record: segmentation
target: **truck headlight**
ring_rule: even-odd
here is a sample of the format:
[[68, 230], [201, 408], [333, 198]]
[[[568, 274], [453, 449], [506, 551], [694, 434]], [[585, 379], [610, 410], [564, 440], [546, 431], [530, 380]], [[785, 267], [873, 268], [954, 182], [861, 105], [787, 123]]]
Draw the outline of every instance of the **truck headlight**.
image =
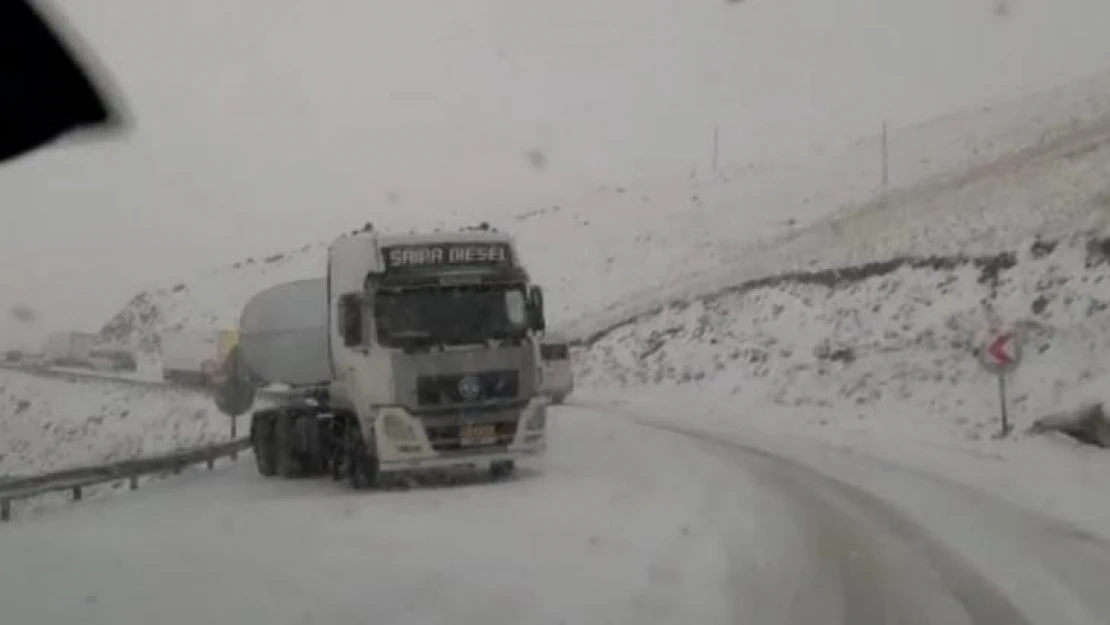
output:
[[546, 419], [546, 407], [541, 405], [536, 411], [535, 413], [528, 418], [525, 424], [525, 430], [532, 431], [541, 430], [544, 428]]
[[382, 428], [387, 438], [397, 442], [411, 442], [417, 439], [416, 433], [410, 424], [396, 414], [386, 414], [382, 419]]

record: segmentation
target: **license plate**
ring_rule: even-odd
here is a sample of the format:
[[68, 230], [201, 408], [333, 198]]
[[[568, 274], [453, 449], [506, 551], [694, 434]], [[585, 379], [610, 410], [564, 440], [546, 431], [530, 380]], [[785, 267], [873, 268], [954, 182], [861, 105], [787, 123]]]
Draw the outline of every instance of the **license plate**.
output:
[[497, 440], [496, 427], [492, 424], [464, 424], [460, 430], [460, 446], [475, 446], [496, 444]]

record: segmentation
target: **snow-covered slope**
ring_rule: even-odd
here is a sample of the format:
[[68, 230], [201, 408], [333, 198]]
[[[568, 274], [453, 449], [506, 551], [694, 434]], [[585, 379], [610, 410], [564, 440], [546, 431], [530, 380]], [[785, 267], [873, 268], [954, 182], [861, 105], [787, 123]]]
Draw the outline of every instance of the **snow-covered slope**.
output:
[[65, 380], [41, 377], [10, 370], [0, 370], [0, 476], [36, 474], [53, 470], [166, 452], [192, 445], [229, 440], [231, 421], [216, 409], [211, 399], [203, 395], [182, 390], [87, 379]]
[[[1008, 211], [1003, 218], [1022, 236], [1042, 225], [1044, 216], [1028, 209], [1056, 197], [1059, 210], [1053, 220], [1067, 230], [1078, 217], [1091, 213], [1086, 200], [1098, 191], [1099, 170], [1085, 154], [1068, 155], [1090, 135], [1101, 141], [1102, 121], [1110, 111], [1110, 74], [1101, 74], [1072, 84], [889, 133], [889, 167], [892, 184], [911, 187], [878, 203], [866, 203], [880, 188], [880, 145], [874, 136], [840, 150], [813, 153], [806, 162], [754, 162], [704, 178], [661, 179], [634, 187], [598, 187], [557, 205], [484, 215], [492, 223], [516, 235], [536, 277], [548, 288], [552, 323], [586, 334], [673, 297], [686, 296], [818, 259], [827, 266], [864, 259], [889, 257], [916, 240], [915, 252], [930, 253], [930, 232], [954, 220], [972, 219], [972, 211]], [[207, 330], [234, 324], [242, 304], [255, 292], [278, 282], [323, 274], [325, 240], [289, 252], [245, 259], [194, 279], [139, 294], [105, 326], [105, 334], [118, 339], [141, 339], [163, 329], [189, 328]], [[838, 208], [848, 213], [836, 235], [822, 219]], [[1025, 168], [1043, 172], [1036, 182], [1015, 187]], [[449, 216], [428, 225], [451, 227], [470, 224]], [[943, 231], [945, 249], [958, 248], [971, 232], [956, 240]], [[883, 228], [902, 239], [889, 243]], [[992, 214], [978, 219], [993, 228]], [[901, 233], [902, 224], [919, 232]]]
[[[972, 354], [990, 323], [1023, 325], [1028, 341], [1026, 361], [1011, 383], [1013, 417], [1021, 424], [1079, 400], [1095, 380], [1109, 375], [1110, 291], [1106, 278], [1110, 223], [1110, 124], [1098, 122], [998, 160], [930, 181], [833, 214], [772, 243], [740, 249], [731, 260], [708, 272], [670, 276], [672, 305], [660, 305], [658, 292], [587, 330], [589, 349], [579, 355], [585, 383], [598, 385], [691, 384], [703, 395], [750, 413], [752, 420], [790, 418], [794, 424], [838, 425], [836, 431], [885, 429], [898, 436], [951, 441], [983, 436], [998, 413], [995, 383], [980, 370]], [[785, 414], [775, 406], [805, 407]]]
[[975, 356], [995, 322], [1019, 327], [1024, 338], [1024, 362], [1009, 381], [1010, 415], [1020, 427], [1077, 400], [1076, 391], [1098, 379], [1110, 379], [1110, 239], [1077, 234], [1060, 241], [1034, 240], [1013, 253], [974, 258], [950, 256], [907, 258], [833, 270], [785, 274], [670, 306], [610, 331], [576, 354], [583, 383], [602, 388], [655, 386], [687, 388], [691, 393], [714, 398], [756, 423], [788, 414], [802, 424], [880, 430], [906, 437], [936, 440], [979, 439], [997, 430], [999, 409], [994, 377], [982, 370]]

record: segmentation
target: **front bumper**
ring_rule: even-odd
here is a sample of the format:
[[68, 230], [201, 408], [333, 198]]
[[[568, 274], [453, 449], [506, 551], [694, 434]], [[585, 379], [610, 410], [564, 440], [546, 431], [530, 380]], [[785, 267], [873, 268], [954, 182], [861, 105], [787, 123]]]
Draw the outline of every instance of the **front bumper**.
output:
[[400, 407], [382, 407], [375, 417], [373, 427], [380, 470], [385, 472], [472, 466], [482, 467], [494, 462], [523, 458], [543, 454], [546, 449], [546, 413], [548, 402], [546, 398], [534, 397], [521, 407], [515, 429], [509, 440], [500, 440], [495, 444], [447, 449], [439, 448], [431, 442], [423, 420]]

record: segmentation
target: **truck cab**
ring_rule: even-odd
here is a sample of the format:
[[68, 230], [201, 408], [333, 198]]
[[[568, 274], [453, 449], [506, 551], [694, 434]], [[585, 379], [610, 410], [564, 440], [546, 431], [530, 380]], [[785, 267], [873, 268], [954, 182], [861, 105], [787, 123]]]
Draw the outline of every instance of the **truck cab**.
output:
[[[509, 235], [489, 231], [396, 235], [364, 231], [344, 236], [329, 246], [326, 280], [278, 285], [289, 290], [289, 297], [260, 294], [243, 310], [237, 360], [244, 364], [249, 377], [265, 382], [280, 381], [310, 390], [311, 402], [257, 411], [252, 419], [252, 435], [263, 474], [283, 473], [284, 455], [293, 454], [295, 466], [331, 467], [336, 477], [345, 473], [356, 487], [373, 483], [381, 473], [468, 466], [487, 467], [496, 477], [510, 473], [517, 459], [545, 452], [546, 401], [539, 389], [536, 336], [545, 330], [541, 289], [531, 283]], [[302, 305], [300, 348], [288, 330], [262, 328], [262, 321], [298, 308], [289, 298], [298, 290], [321, 305], [314, 314], [311, 304]], [[274, 348], [279, 339], [288, 342], [287, 350]], [[324, 334], [312, 337], [317, 324]], [[318, 324], [305, 320], [319, 314]], [[292, 451], [282, 441], [286, 440], [294, 441]]]

